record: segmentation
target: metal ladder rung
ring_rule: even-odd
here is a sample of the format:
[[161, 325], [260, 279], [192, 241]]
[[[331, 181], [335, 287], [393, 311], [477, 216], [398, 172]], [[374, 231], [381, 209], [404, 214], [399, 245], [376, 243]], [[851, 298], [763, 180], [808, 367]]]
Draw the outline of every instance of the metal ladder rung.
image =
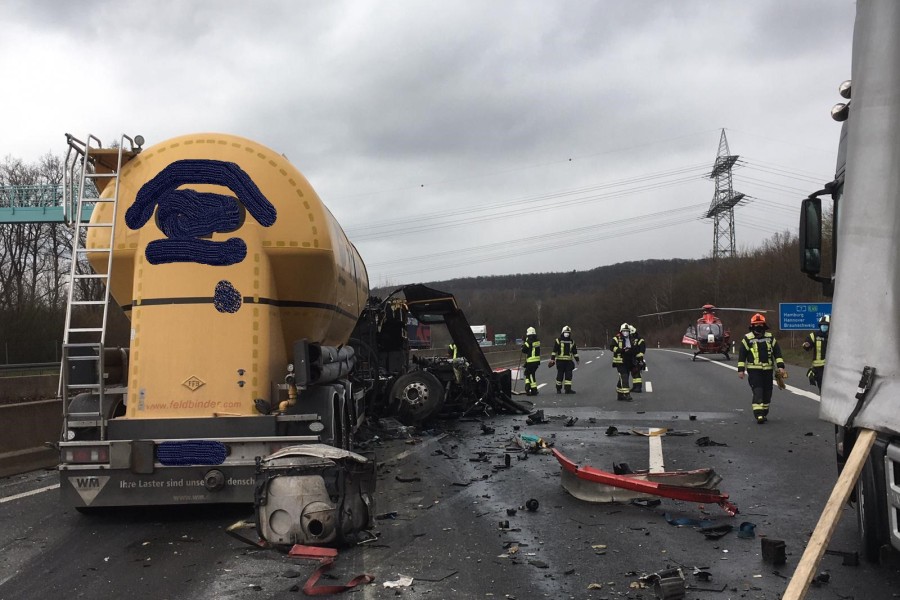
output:
[[75, 274], [73, 279], [108, 279], [108, 276], [105, 274]]
[[100, 300], [91, 300], [89, 301], [73, 300], [71, 305], [103, 305], [107, 302]]
[[91, 418], [98, 419], [102, 418], [102, 414], [98, 412], [69, 412], [67, 416], [79, 419]]
[[103, 425], [104, 422], [101, 417], [100, 419], [80, 420], [68, 420], [68, 425], [70, 428], [81, 427], [99, 427]]
[[82, 333], [95, 332], [99, 333], [105, 330], [101, 327], [102, 328], [69, 328], [69, 332], [78, 333]]
[[83, 197], [79, 200], [83, 203], [88, 203], [86, 202], [95, 203], [111, 203], [116, 201], [112, 198], [90, 197]]
[[94, 228], [108, 228], [112, 227], [115, 223], [82, 223], [79, 227], [83, 229]]
[[65, 344], [65, 348], [92, 348], [99, 349], [100, 344], [95, 342], [85, 342], [81, 343], [69, 343]]
[[75, 251], [81, 253], [98, 253], [109, 252], [113, 250], [110, 248], [80, 248]]
[[67, 388], [71, 390], [100, 390], [102, 386], [99, 384], [68, 384]]
[[69, 356], [68, 359], [70, 361], [91, 361], [96, 362], [100, 359], [99, 355], [91, 355], [87, 356]]
[[108, 178], [112, 178], [117, 177], [118, 173], [87, 173], [84, 178], [91, 179]]

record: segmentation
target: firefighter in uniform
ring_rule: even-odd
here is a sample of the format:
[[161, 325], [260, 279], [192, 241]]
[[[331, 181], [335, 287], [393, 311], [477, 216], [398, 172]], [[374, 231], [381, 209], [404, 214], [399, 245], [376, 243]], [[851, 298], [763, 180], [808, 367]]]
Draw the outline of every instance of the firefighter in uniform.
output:
[[824, 374], [826, 351], [827, 347], [828, 333], [830, 325], [830, 315], [824, 315], [818, 320], [819, 331], [810, 333], [807, 339], [802, 346], [805, 351], [814, 350], [814, 355], [811, 367], [807, 374], [811, 384], [815, 385], [821, 391]]
[[554, 346], [549, 363], [550, 368], [556, 365], [557, 369], [556, 386], [557, 394], [562, 393], [564, 388], [566, 394], [574, 394], [575, 392], [572, 388], [572, 379], [575, 362], [580, 361], [576, 344], [572, 338], [570, 326], [564, 326], [561, 331], [560, 337], [555, 340]]
[[456, 344], [451, 342], [448, 346], [448, 358], [453, 359], [459, 358], [458, 357], [458, 349]]
[[753, 412], [758, 424], [766, 423], [773, 389], [773, 369], [777, 369], [780, 376], [785, 376], [784, 363], [780, 347], [771, 332], [767, 331], [768, 327], [764, 315], [757, 313], [750, 318], [750, 331], [742, 339], [739, 351], [738, 370], [738, 376], [743, 380], [746, 369], [748, 376], [748, 381], [753, 393], [752, 406]]
[[525, 383], [526, 395], [537, 395], [538, 391], [535, 374], [540, 364], [540, 342], [534, 327], [527, 327], [526, 336], [522, 346], [522, 352], [525, 356]]
[[[627, 323], [623, 323], [619, 330], [610, 343], [609, 347], [612, 352], [612, 366], [617, 369], [619, 375], [616, 388], [618, 401], [632, 401], [631, 392], [642, 392], [642, 380], [640, 374], [644, 367], [645, 342], [640, 336], [635, 328]], [[628, 383], [631, 378], [632, 383]]]

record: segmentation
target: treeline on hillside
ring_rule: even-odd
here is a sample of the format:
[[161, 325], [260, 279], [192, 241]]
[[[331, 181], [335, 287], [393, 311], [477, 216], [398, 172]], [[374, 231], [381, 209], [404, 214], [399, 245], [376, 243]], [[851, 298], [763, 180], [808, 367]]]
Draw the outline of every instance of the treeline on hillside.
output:
[[[58, 361], [62, 341], [69, 282], [72, 230], [63, 224], [42, 224], [24, 223], [0, 225], [0, 363], [14, 364]], [[13, 199], [6, 196], [11, 186], [63, 185], [64, 166], [60, 158], [49, 154], [31, 166], [20, 160], [9, 158], [0, 163], [0, 206], [10, 206]], [[80, 279], [76, 282], [75, 299], [102, 299], [102, 288], [97, 280]], [[128, 326], [120, 310], [114, 308], [110, 326], [113, 337], [121, 344], [127, 344]], [[79, 313], [74, 313], [73, 326], [85, 321]], [[96, 306], [86, 310], [101, 310]]]
[[[605, 346], [623, 321], [634, 324], [641, 332], [649, 345], [678, 346], [688, 325], [695, 323], [704, 304], [711, 303], [718, 307], [765, 309], [770, 325], [777, 333], [779, 302], [826, 302], [820, 286], [799, 272], [798, 263], [799, 250], [797, 237], [786, 232], [773, 236], [757, 249], [743, 251], [733, 258], [688, 260], [680, 259], [627, 262], [580, 272], [526, 274], [458, 279], [427, 283], [435, 288], [453, 293], [471, 324], [488, 324], [495, 333], [506, 333], [509, 339], [523, 337], [526, 327], [535, 326], [545, 344], [553, 340], [565, 325], [572, 327], [576, 342], [581, 346]], [[751, 313], [721, 311], [719, 315], [734, 338], [745, 333]], [[641, 315], [683, 309], [695, 310], [656, 317], [637, 318]], [[434, 344], [446, 343], [446, 334], [433, 328]]]

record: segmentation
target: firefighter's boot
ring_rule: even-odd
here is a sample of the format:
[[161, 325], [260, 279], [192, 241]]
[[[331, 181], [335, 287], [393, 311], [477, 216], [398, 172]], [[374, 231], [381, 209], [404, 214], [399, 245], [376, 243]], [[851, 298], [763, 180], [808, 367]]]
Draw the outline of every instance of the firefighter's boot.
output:
[[558, 385], [556, 387], [556, 393], [559, 394], [562, 392], [562, 386]]
[[640, 393], [642, 393], [642, 384], [634, 384], [631, 389], [631, 392]]
[[566, 385], [565, 388], [565, 393], [568, 394], [575, 394], [576, 392], [572, 389], [571, 385]]

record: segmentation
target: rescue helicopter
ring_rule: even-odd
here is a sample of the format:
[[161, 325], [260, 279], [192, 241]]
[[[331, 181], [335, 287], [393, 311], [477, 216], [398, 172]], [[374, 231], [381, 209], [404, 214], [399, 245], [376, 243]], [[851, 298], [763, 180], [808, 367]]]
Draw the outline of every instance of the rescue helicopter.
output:
[[695, 324], [689, 324], [681, 342], [695, 348], [692, 361], [696, 361], [697, 356], [701, 354], [723, 354], [726, 360], [730, 360], [731, 345], [731, 338], [730, 331], [716, 313], [718, 311], [736, 311], [760, 313], [767, 313], [765, 309], [737, 308], [720, 308], [710, 304], [706, 304], [699, 308], [673, 310], [642, 315], [638, 315], [639, 318], [686, 312], [703, 311]]

